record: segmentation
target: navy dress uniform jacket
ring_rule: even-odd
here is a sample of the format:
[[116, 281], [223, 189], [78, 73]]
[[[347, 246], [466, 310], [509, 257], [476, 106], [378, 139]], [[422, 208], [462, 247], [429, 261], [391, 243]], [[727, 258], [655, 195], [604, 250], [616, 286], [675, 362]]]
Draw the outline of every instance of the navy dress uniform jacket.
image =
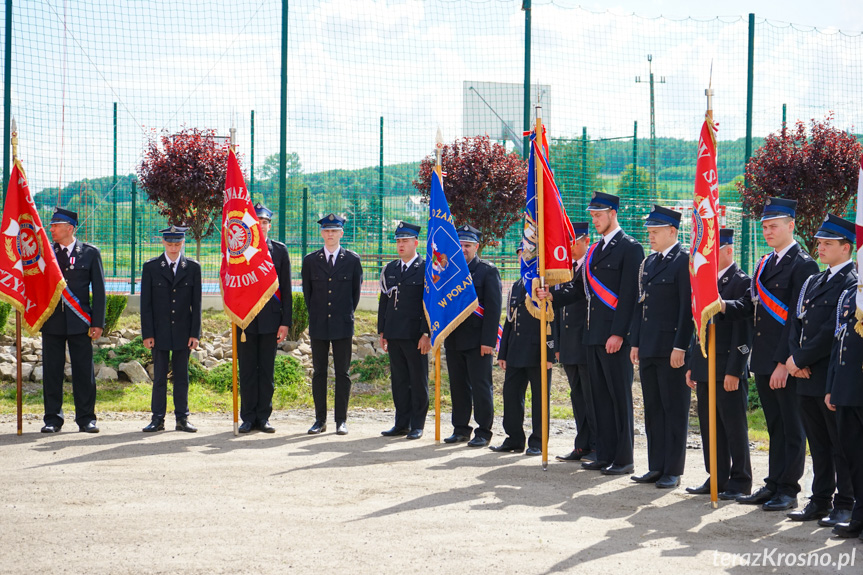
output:
[[[834, 313], [833, 319], [829, 322], [836, 332], [832, 345], [826, 384], [826, 393], [831, 395], [831, 403], [836, 406], [853, 407], [863, 407], [863, 376], [863, 338], [854, 330], [859, 322], [856, 318], [856, 288], [847, 290], [842, 294]], [[854, 440], [860, 444], [859, 437]]]
[[202, 287], [200, 264], [181, 255], [178, 260], [176, 275], [170, 268], [165, 253], [145, 263], [142, 270], [141, 311], [142, 339], [155, 338], [154, 348], [160, 350], [174, 350], [187, 348], [189, 338], [200, 339]]
[[[587, 312], [587, 301], [582, 298], [559, 309], [555, 313], [555, 317], [552, 328], [554, 343], [554, 351], [559, 353], [559, 363], [566, 365], [587, 365], [587, 353], [583, 342], [585, 333]], [[583, 290], [581, 275], [581, 269], [574, 263], [573, 270], [573, 282], [575, 290]]]
[[278, 276], [279, 292], [278, 297], [274, 296], [266, 304], [245, 330], [246, 333], [255, 334], [260, 333], [269, 334], [278, 332], [279, 326], [292, 326], [292, 295], [290, 259], [286, 244], [267, 238], [267, 245]]
[[[729, 375], [737, 377], [744, 381], [748, 380], [748, 361], [751, 347], [752, 323], [744, 319], [733, 321], [727, 319], [724, 314], [717, 314], [714, 318], [716, 339], [717, 371], [717, 381], [720, 382], [719, 376]], [[719, 296], [726, 300], [735, 300], [749, 294], [750, 279], [734, 262], [718, 281]], [[709, 382], [708, 359], [702, 355], [700, 344], [695, 333], [690, 350], [690, 358], [691, 380], [699, 382]]]
[[[504, 326], [497, 360], [505, 360], [508, 367], [541, 367], [540, 335], [540, 322], [530, 314], [524, 303], [526, 295], [523, 278], [514, 283], [508, 298], [507, 320]], [[547, 361], [554, 363], [553, 341], [550, 336], [547, 340]]]
[[[46, 320], [41, 329], [43, 333], [54, 335], [70, 335], [87, 333], [91, 327], [104, 328], [106, 302], [104, 276], [100, 250], [94, 246], [76, 239], [72, 254], [68, 255], [70, 262], [66, 267], [61, 269], [68, 288], [78, 299], [84, 312], [92, 316], [89, 326], [81, 319], [61, 300], [50, 317]], [[55, 254], [60, 252], [62, 248], [58, 243], [53, 243]]]
[[425, 272], [425, 261], [418, 256], [405, 272], [401, 271], [402, 262], [399, 258], [387, 264], [382, 272], [382, 288], [386, 286], [386, 291], [381, 292], [379, 301], [377, 327], [378, 333], [382, 333], [385, 339], [407, 339], [417, 341], [424, 334], [429, 335], [429, 329], [423, 305], [423, 296]]
[[836, 320], [836, 307], [840, 296], [846, 289], [857, 286], [857, 275], [851, 262], [841, 269], [826, 284], [822, 281], [829, 271], [828, 269], [810, 277], [806, 285], [806, 291], [801, 294], [799, 305], [789, 311], [789, 321], [792, 325], [789, 335], [789, 354], [799, 368], [809, 367], [811, 371], [810, 379], [797, 379], [797, 391], [801, 395], [823, 398], [826, 392], [826, 384]]
[[303, 291], [309, 315], [309, 334], [311, 339], [324, 340], [335, 340], [351, 338], [354, 332], [354, 312], [359, 304], [362, 282], [362, 268], [359, 255], [341, 246], [331, 269], [328, 263], [323, 248], [306, 255], [303, 261], [301, 274]]
[[[755, 305], [749, 293], [733, 301], [726, 302], [726, 318], [733, 320], [754, 316], [754, 333], [750, 365], [751, 373], [767, 375], [772, 374], [778, 363], [784, 364], [789, 356], [789, 338], [794, 310], [801, 288], [808, 277], [819, 272], [818, 264], [796, 243], [788, 251], [782, 259], [775, 265], [771, 262], [760, 278], [765, 287], [788, 308], [788, 318], [784, 326], [772, 317], [762, 304]], [[757, 280], [753, 276], [752, 283]]]
[[688, 350], [693, 331], [689, 266], [689, 255], [678, 242], [660, 261], [658, 253], [650, 254], [644, 263], [640, 281], [643, 292], [643, 300], [638, 302], [631, 332], [631, 346], [637, 347], [641, 358], [669, 358], [674, 348]]
[[[614, 311], [593, 295], [587, 303], [587, 317], [584, 341], [586, 345], [604, 346], [611, 335], [622, 336], [625, 346], [630, 344], [630, 332], [638, 297], [638, 273], [645, 255], [642, 246], [631, 236], [619, 231], [603, 250], [599, 244], [588, 267], [597, 280], [619, 297], [617, 307]], [[585, 297], [584, 276], [556, 287], [552, 297], [555, 309], [573, 303]]]
[[453, 332], [446, 337], [444, 345], [446, 349], [463, 350], [477, 348], [481, 346], [496, 347], [498, 330], [502, 304], [502, 286], [499, 272], [495, 266], [475, 256], [468, 265], [477, 295], [479, 305], [484, 307], [484, 314], [482, 319], [475, 314], [469, 315]]

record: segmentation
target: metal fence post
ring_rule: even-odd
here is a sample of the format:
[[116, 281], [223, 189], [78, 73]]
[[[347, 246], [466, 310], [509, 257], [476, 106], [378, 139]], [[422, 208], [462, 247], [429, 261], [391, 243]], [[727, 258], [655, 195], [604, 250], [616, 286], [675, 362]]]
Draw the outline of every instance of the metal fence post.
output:
[[117, 276], [117, 259], [118, 217], [117, 194], [117, 185], [118, 181], [117, 166], [118, 134], [117, 102], [113, 102], [113, 179], [112, 192], [113, 214], [113, 251], [112, 274], [113, 278]]
[[302, 240], [302, 250], [301, 259], [307, 254], [308, 248], [308, 187], [303, 187], [302, 212], [302, 232], [301, 236]]
[[130, 292], [133, 296], [135, 293], [135, 282], [136, 260], [136, 242], [137, 238], [136, 233], [136, 207], [137, 183], [134, 179], [131, 183], [131, 196], [132, 200], [131, 217], [131, 253], [130, 276]]
[[[748, 24], [748, 57], [747, 90], [746, 126], [744, 171], [752, 155], [752, 130], [754, 75], [754, 50], [755, 28], [755, 14], [750, 12]], [[741, 262], [746, 272], [751, 274], [753, 270], [752, 266], [754, 250], [752, 245], [753, 237], [751, 220], [744, 217], [741, 224], [742, 237]], [[745, 176], [745, 186], [750, 186], [749, 178]]]
[[254, 155], [255, 131], [255, 114], [254, 110], [251, 110], [250, 125], [250, 175], [249, 192], [250, 198], [254, 203], [255, 171]]
[[288, 46], [288, 8], [289, 0], [282, 0], [281, 62], [280, 112], [280, 148], [279, 171], [279, 218], [278, 241], [285, 243], [286, 233], [286, 174], [287, 138], [287, 81], [288, 73], [287, 68]]
[[[524, 64], [524, 111], [523, 113], [524, 131], [527, 132], [531, 129], [530, 122], [530, 108], [531, 104], [530, 99], [531, 33], [531, 0], [523, 0], [522, 5], [522, 9], [525, 13]], [[526, 160], [529, 156], [529, 136], [523, 136], [523, 156]]]

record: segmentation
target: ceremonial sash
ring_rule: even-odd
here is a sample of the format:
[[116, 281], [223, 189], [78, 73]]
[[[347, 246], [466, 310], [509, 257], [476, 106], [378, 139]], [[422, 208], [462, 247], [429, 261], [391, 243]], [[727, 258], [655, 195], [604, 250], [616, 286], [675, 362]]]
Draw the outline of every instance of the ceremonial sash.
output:
[[760, 280], [760, 276], [764, 268], [776, 252], [772, 252], [766, 256], [762, 257], [755, 274], [755, 284], [758, 298], [771, 317], [784, 326], [787, 320], [788, 308], [766, 288]]
[[62, 293], [62, 298], [65, 303], [73, 312], [77, 316], [89, 326], [91, 323], [91, 316], [84, 311], [78, 298], [66, 287]]
[[591, 246], [588, 251], [585, 269], [586, 276], [591, 290], [606, 306], [615, 311], [618, 303], [618, 296], [598, 280], [592, 272], [590, 265], [592, 261], [592, 257], [597, 247], [602, 240]]
[[[479, 303], [477, 307], [473, 312], [473, 314], [481, 318], [484, 318], [484, 307]], [[499, 323], [498, 327], [497, 338], [497, 346], [499, 346], [502, 337], [503, 331], [503, 327]]]
[[277, 301], [281, 303], [281, 296], [280, 289], [277, 289], [273, 296]]

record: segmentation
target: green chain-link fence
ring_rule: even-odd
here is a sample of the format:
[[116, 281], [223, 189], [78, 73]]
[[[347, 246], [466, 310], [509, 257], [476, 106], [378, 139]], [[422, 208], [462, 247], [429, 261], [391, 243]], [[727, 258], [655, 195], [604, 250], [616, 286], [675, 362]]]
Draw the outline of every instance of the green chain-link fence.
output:
[[[380, 261], [395, 257], [390, 233], [399, 218], [423, 224], [428, 213], [412, 183], [420, 160], [431, 151], [438, 126], [447, 140], [484, 133], [518, 152], [525, 124], [524, 82], [529, 79], [531, 100], [541, 98], [551, 144], [551, 162], [572, 220], [587, 219], [583, 210], [593, 189], [622, 195], [622, 225], [639, 239], [646, 240], [641, 220], [654, 202], [686, 209], [691, 201], [697, 138], [706, 105], [704, 90], [712, 79], [719, 132], [720, 202], [728, 206], [727, 223], [740, 231], [744, 268], [751, 270], [754, 256], [765, 249], [756, 227], [742, 218], [734, 182], [742, 179], [745, 158], [767, 134], [799, 119], [822, 118], [832, 110], [836, 126], [854, 133], [863, 119], [861, 59], [863, 35], [822, 31], [750, 17], [675, 20], [588, 12], [571, 2], [437, 0], [394, 2], [229, 0], [136, 2], [7, 2], [2, 46], [11, 74], [3, 89], [20, 132], [20, 153], [44, 218], [56, 203], [80, 212], [83, 223], [79, 236], [101, 247], [112, 291], [127, 291], [142, 262], [162, 252], [157, 231], [166, 224], [137, 188], [135, 235], [132, 231], [132, 184], [148, 136], [189, 127], [212, 128], [225, 137], [233, 124], [237, 129], [239, 153], [253, 196], [276, 211], [273, 234], [289, 243], [296, 280], [301, 256], [320, 245], [315, 220], [332, 210], [349, 218], [343, 244], [363, 255], [368, 279], [375, 279]], [[488, 248], [484, 255], [505, 266], [508, 279], [515, 276], [513, 249], [521, 230], [514, 226], [498, 248]], [[219, 237], [204, 241], [202, 263], [209, 290], [217, 292]], [[528, 106], [529, 124], [533, 123], [533, 100]]]

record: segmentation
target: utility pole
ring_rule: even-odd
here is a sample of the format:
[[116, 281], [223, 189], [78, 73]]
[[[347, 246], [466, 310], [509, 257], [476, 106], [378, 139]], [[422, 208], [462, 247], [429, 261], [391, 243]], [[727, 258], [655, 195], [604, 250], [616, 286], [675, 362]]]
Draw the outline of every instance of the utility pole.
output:
[[[652, 198], [656, 198], [657, 194], [656, 148], [655, 117], [655, 83], [665, 84], [666, 81], [664, 76], [656, 80], [652, 71], [652, 55], [648, 53], [647, 58], [649, 63], [650, 109], [650, 148], [649, 152], [650, 174], [651, 181], [650, 188]], [[640, 76], [636, 76], [635, 83], [647, 83], [647, 81], [642, 80]]]

